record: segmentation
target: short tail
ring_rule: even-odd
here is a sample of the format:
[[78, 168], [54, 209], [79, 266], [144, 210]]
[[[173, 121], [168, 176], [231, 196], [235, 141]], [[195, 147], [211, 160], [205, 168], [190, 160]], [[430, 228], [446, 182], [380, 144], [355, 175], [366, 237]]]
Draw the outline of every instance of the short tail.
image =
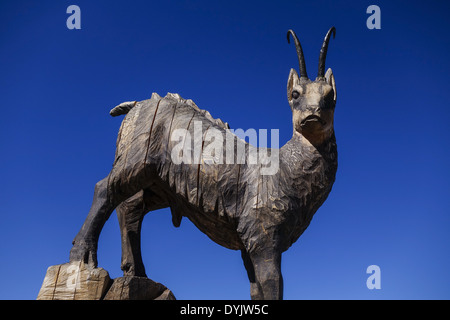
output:
[[110, 115], [114, 117], [124, 114], [126, 114], [135, 106], [137, 102], [135, 101], [127, 101], [129, 102], [124, 102], [115, 107], [110, 111]]

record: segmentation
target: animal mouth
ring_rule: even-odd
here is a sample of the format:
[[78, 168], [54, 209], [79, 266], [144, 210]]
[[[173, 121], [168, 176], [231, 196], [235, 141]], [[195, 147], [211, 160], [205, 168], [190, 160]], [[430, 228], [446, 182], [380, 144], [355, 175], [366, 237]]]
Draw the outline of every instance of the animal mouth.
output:
[[315, 122], [319, 122], [320, 124], [324, 126], [327, 123], [323, 119], [316, 115], [311, 115], [302, 120], [300, 125], [303, 126], [304, 126], [309, 123]]

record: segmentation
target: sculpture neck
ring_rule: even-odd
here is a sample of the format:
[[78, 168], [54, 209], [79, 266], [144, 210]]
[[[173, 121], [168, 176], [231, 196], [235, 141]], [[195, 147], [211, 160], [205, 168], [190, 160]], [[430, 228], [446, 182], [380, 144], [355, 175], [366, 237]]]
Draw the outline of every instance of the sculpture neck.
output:
[[287, 210], [285, 218], [286, 223], [284, 233], [289, 234], [282, 245], [284, 251], [288, 249], [291, 244], [295, 242], [308, 226], [314, 214], [326, 199], [331, 190], [332, 186], [334, 182], [337, 169], [337, 148], [334, 133], [323, 144], [317, 147], [313, 146], [308, 140], [299, 134], [295, 134], [280, 150], [280, 168], [278, 176], [280, 193], [285, 198], [289, 199], [289, 210]]
[[[319, 146], [314, 146], [303, 136], [296, 132], [291, 139], [280, 150], [280, 164], [283, 171], [288, 172], [291, 177], [293, 185], [302, 184], [311, 184], [310, 186], [313, 190], [316, 187], [320, 189], [325, 189], [329, 192], [334, 181], [337, 168], [337, 147], [334, 133], [323, 143]], [[297, 188], [303, 188], [303, 185], [298, 185]]]

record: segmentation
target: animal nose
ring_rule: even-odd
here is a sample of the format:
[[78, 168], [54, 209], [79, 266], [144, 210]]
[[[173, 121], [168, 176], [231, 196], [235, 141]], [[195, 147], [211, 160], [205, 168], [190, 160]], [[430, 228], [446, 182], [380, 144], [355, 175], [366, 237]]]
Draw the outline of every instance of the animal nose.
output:
[[320, 105], [310, 105], [309, 108], [313, 113], [315, 113], [319, 112], [321, 108]]
[[319, 103], [321, 104], [317, 105], [312, 106], [312, 107], [315, 112], [318, 112], [322, 110], [325, 110], [330, 108], [330, 106], [325, 103]]

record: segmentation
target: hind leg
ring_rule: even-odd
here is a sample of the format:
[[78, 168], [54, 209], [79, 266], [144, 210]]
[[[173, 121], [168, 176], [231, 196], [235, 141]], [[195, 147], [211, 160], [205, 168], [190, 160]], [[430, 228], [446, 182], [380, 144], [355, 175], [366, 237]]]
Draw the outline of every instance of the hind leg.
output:
[[97, 266], [97, 245], [99, 236], [104, 224], [114, 209], [114, 206], [108, 198], [108, 177], [107, 177], [97, 183], [95, 187], [93, 202], [88, 215], [81, 229], [73, 241], [73, 246], [70, 252], [70, 261], [82, 261], [91, 265]]
[[122, 259], [121, 268], [124, 272], [124, 276], [135, 276], [146, 277], [145, 268], [142, 260], [141, 249], [141, 229], [143, 218], [147, 212], [144, 200], [144, 191], [142, 190], [123, 202], [116, 208], [118, 218], [121, 232], [122, 246]]
[[120, 225], [122, 240], [122, 262], [121, 267], [124, 272], [124, 276], [139, 276], [146, 277], [145, 268], [142, 260], [141, 249], [141, 228], [143, 219], [146, 213], [150, 211], [161, 209], [169, 206], [166, 196], [161, 192], [161, 188], [149, 186], [148, 188], [140, 191], [120, 204], [116, 209]]
[[[98, 240], [102, 229], [105, 223], [108, 219], [115, 208], [123, 201], [135, 194], [144, 187], [145, 180], [137, 180], [144, 176], [143, 171], [135, 173], [133, 178], [135, 183], [131, 183], [119, 175], [115, 176], [111, 173], [105, 178], [97, 183], [95, 187], [93, 202], [88, 215], [82, 227], [73, 241], [73, 246], [70, 252], [70, 262], [77, 261], [82, 261], [96, 267], [98, 263], [97, 260], [97, 252]], [[110, 189], [110, 184], [113, 180], [113, 193]]]

